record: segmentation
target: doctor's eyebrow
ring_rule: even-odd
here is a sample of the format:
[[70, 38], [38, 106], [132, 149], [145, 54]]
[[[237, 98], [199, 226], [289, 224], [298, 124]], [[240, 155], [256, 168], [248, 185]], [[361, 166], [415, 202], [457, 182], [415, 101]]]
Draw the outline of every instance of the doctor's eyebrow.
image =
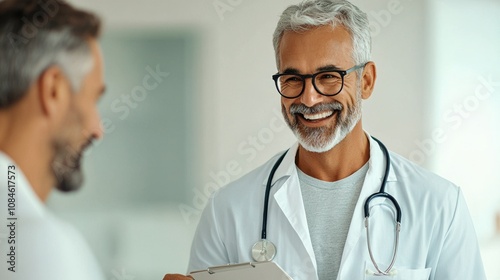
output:
[[[335, 65], [331, 64], [324, 66], [317, 68], [316, 67], [316, 72], [327, 71], [332, 71], [345, 70], [340, 68]], [[300, 73], [302, 72], [295, 68], [287, 68], [281, 73], [284, 74], [302, 74]]]
[[320, 67], [315, 70], [319, 72], [324, 71], [331, 71], [344, 70], [337, 66], [332, 64], [327, 65], [322, 67]]
[[300, 71], [298, 69], [294, 68], [287, 68], [282, 72], [280, 73], [285, 74], [300, 74]]

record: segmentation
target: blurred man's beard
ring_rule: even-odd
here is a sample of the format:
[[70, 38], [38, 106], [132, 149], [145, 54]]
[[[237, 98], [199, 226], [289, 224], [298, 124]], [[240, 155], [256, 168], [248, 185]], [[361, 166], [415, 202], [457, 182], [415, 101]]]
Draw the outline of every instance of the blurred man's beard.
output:
[[[352, 107], [344, 108], [340, 103], [336, 102], [319, 104], [310, 108], [302, 104], [292, 104], [289, 109], [292, 113], [295, 111], [309, 113], [317, 113], [326, 109], [334, 112], [336, 120], [334, 127], [308, 127], [302, 124], [298, 119], [297, 114], [290, 113], [293, 119], [291, 122], [285, 108], [282, 104], [282, 112], [285, 120], [288, 125], [297, 138], [301, 146], [308, 151], [318, 153], [322, 153], [331, 150], [347, 136], [361, 119], [362, 107], [361, 88], [357, 86], [356, 101]], [[347, 110], [346, 114], [342, 116], [343, 110]]]
[[82, 151], [75, 151], [69, 144], [59, 141], [54, 143], [54, 150], [55, 154], [52, 163], [52, 170], [56, 180], [56, 183], [55, 187], [59, 190], [63, 192], [69, 192], [74, 191], [79, 189], [83, 183], [83, 176], [81, 168], [81, 158], [82, 152], [84, 148], [82, 148]]

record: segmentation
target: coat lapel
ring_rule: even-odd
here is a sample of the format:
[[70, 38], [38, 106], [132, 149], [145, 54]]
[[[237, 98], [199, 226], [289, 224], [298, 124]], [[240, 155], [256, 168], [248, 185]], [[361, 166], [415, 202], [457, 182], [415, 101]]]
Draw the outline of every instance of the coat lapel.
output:
[[[302, 242], [302, 244], [309, 257], [311, 262], [314, 266], [314, 270], [317, 271], [316, 262], [308, 227], [302, 196], [295, 163], [295, 158], [298, 147], [298, 144], [296, 144], [290, 148], [282, 162], [276, 171], [272, 183], [273, 185], [271, 195], [274, 199], [274, 201], [282, 211], [288, 222], [292, 227]], [[268, 183], [266, 177], [266, 181], [264, 184]], [[277, 181], [284, 181], [282, 183]]]

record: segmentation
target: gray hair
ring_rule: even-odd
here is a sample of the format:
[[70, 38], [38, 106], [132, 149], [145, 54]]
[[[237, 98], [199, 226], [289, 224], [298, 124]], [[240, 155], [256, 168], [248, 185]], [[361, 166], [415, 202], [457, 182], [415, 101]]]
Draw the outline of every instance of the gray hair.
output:
[[[98, 36], [100, 22], [94, 15], [75, 9], [62, 1], [47, 0], [41, 1], [32, 0], [28, 1], [6, 0], [0, 3], [0, 56], [0, 109], [11, 105], [22, 98], [30, 87], [44, 71], [53, 66], [58, 66], [69, 81], [73, 92], [78, 92], [86, 75], [90, 72], [94, 64], [88, 39]], [[40, 22], [40, 15], [45, 15], [45, 21]], [[47, 10], [48, 6], [53, 10]]]
[[12, 46], [8, 37], [4, 32], [0, 31], [0, 61], [3, 61], [0, 65], [0, 108], [7, 106], [21, 98], [36, 79], [48, 68], [52, 66], [59, 66], [70, 82], [72, 90], [77, 93], [85, 76], [89, 73], [93, 66], [93, 60], [91, 55], [90, 48], [88, 44], [73, 36], [66, 29], [59, 32], [41, 32], [26, 45], [17, 47]]
[[[277, 67], [279, 68], [280, 64], [279, 57], [280, 42], [285, 31], [290, 31], [299, 32], [306, 31], [314, 27], [322, 26], [331, 24], [334, 27], [338, 25], [344, 26], [351, 35], [353, 48], [352, 53], [352, 57], [356, 65], [358, 65], [369, 61], [371, 54], [371, 38], [368, 19], [366, 14], [350, 2], [343, 0], [306, 0], [299, 4], [290, 6], [283, 12], [278, 23], [273, 36], [273, 43], [275, 52]], [[361, 68], [358, 73], [362, 72]]]

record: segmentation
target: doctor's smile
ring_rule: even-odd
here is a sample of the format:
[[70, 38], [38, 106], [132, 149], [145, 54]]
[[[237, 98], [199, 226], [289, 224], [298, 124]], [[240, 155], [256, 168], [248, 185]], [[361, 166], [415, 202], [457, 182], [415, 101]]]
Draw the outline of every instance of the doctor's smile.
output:
[[324, 113], [312, 114], [303, 114], [298, 116], [301, 117], [306, 120], [309, 121], [313, 122], [321, 120], [329, 117], [333, 115], [333, 112], [322, 112]]
[[339, 103], [330, 103], [326, 104], [318, 104], [312, 107], [308, 107], [303, 104], [291, 104], [289, 111], [293, 119], [293, 123], [300, 121], [306, 126], [317, 127], [324, 125], [330, 122], [333, 118], [338, 117], [342, 110], [342, 105]]

